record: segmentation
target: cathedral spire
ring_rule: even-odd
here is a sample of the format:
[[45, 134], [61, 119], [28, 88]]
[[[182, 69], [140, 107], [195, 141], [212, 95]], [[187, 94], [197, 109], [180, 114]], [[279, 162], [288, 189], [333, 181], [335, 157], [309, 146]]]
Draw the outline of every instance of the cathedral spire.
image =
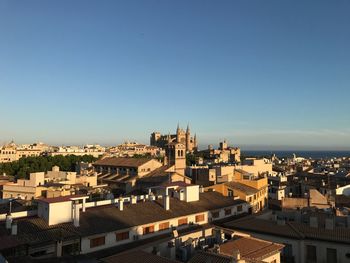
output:
[[190, 133], [190, 131], [189, 122], [187, 125], [186, 133]]

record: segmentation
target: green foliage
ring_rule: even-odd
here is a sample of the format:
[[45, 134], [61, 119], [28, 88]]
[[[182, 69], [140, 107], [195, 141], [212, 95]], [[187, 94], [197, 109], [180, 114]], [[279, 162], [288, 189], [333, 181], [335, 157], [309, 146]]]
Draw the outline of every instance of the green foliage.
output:
[[57, 156], [48, 156], [30, 157], [22, 158], [15, 162], [7, 163], [0, 164], [0, 174], [6, 173], [8, 175], [12, 175], [17, 177], [15, 178], [28, 178], [30, 173], [35, 172], [45, 172], [51, 170], [53, 165], [59, 166], [61, 171], [75, 171], [76, 163], [81, 162], [92, 162], [98, 159], [90, 155], [79, 156], [71, 155], [63, 156], [59, 155]]
[[151, 154], [149, 153], [145, 153], [147, 154], [135, 154], [131, 157], [134, 158], [138, 159], [141, 158], [152, 158]]
[[189, 166], [196, 164], [196, 156], [197, 155], [193, 154], [188, 153], [187, 155], [186, 153], [186, 165]]

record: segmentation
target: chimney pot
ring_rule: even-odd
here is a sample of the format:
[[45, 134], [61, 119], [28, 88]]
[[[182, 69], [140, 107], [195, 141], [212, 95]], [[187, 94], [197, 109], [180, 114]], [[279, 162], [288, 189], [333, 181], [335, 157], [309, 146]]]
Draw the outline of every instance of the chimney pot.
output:
[[122, 198], [120, 198], [118, 204], [119, 210], [122, 211], [123, 211], [124, 201], [124, 199]]
[[164, 209], [166, 210], [170, 210], [170, 199], [169, 195], [165, 195], [163, 199], [164, 205]]
[[17, 235], [18, 229], [17, 225], [15, 222], [13, 225], [12, 223], [11, 231], [11, 235]]
[[75, 227], [79, 227], [80, 223], [79, 225], [80, 215], [79, 207], [78, 203], [76, 203], [74, 204], [74, 208], [73, 217], [74, 215], [73, 222]]
[[7, 215], [6, 218], [6, 229], [11, 229], [12, 222], [13, 220], [11, 215]]
[[234, 249], [232, 254], [234, 259], [237, 261], [240, 260], [241, 256], [240, 255], [240, 251], [238, 249]]
[[131, 197], [131, 204], [136, 204], [137, 202], [137, 197], [133, 195]]

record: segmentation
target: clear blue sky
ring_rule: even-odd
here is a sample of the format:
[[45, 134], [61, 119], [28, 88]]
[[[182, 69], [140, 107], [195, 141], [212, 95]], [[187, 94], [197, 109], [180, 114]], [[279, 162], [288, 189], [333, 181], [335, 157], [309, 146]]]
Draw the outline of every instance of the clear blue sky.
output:
[[252, 149], [256, 148], [277, 149], [293, 148], [302, 149], [350, 149], [350, 1], [294, 0], [287, 1], [275, 0], [229, 0], [211, 1], [199, 0], [95, 1], [81, 0], [33, 1], [0, 0], [0, 143], [13, 139], [20, 143], [39, 141], [55, 144], [78, 144], [91, 143], [114, 144], [130, 138], [147, 143], [151, 131], [174, 132], [178, 121], [185, 127], [188, 121], [203, 146], [226, 138], [233, 144]]

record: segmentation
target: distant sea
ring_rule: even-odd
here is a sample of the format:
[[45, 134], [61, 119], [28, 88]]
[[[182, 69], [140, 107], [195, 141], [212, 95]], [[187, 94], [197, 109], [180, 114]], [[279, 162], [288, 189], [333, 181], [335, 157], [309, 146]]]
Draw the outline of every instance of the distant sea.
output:
[[321, 159], [343, 157], [350, 157], [350, 151], [242, 151], [242, 156], [246, 156], [263, 157], [261, 156], [267, 157], [271, 156], [273, 154], [280, 158], [287, 157], [293, 157], [293, 154], [296, 154], [297, 157], [311, 158], [314, 159]]

